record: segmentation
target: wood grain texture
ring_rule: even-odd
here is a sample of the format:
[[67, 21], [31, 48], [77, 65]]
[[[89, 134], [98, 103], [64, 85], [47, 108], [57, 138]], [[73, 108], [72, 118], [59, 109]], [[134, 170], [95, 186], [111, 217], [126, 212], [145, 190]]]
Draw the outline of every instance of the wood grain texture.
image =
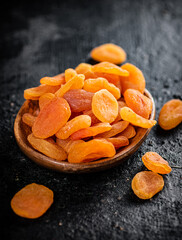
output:
[[[142, 155], [147, 151], [156, 151], [172, 166], [181, 166], [182, 126], [166, 132], [157, 125], [152, 129], [149, 136], [136, 153], [121, 165], [108, 171], [84, 175], [71, 175], [55, 172], [37, 165], [22, 153], [16, 143], [13, 130], [15, 117], [24, 101], [23, 96], [23, 90], [33, 86], [37, 86], [41, 77], [52, 76], [64, 71], [68, 67], [75, 67], [81, 62], [93, 62], [90, 58], [89, 53], [93, 47], [103, 43], [111, 42], [119, 45], [124, 48], [127, 53], [127, 61], [133, 63], [142, 70], [146, 79], [146, 87], [151, 93], [154, 98], [156, 106], [156, 119], [163, 104], [173, 98], [181, 98], [182, 80], [182, 46], [181, 42], [182, 36], [181, 26], [182, 18], [181, 10], [182, 4], [181, 0], [151, 0], [147, 1], [141, 0], [114, 0], [54, 1], [47, 0], [43, 2], [35, 1], [20, 1], [9, 4], [8, 0], [1, 9], [0, 68], [1, 93], [0, 110], [0, 140], [1, 144], [0, 193], [0, 210], [3, 221], [0, 227], [0, 239], [37, 239], [41, 240], [58, 239], [107, 239], [152, 240], [157, 239], [172, 240], [181, 239], [182, 233], [182, 203], [181, 186], [182, 172], [180, 168], [172, 168], [172, 172], [164, 177], [165, 185], [163, 190], [149, 201], [142, 201], [135, 196], [131, 189], [131, 180], [137, 172], [145, 169], [141, 160]], [[26, 185], [34, 182], [42, 184], [53, 190], [55, 196], [54, 203], [45, 215], [35, 221], [27, 221], [16, 216], [10, 209], [10, 200], [16, 192]]]

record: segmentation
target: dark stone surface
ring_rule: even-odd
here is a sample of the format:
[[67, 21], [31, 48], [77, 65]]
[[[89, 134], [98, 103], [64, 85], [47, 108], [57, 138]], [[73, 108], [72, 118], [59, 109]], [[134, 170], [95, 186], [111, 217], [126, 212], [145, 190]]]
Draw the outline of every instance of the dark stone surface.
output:
[[[106, 42], [113, 42], [123, 47], [128, 55], [128, 61], [138, 66], [144, 72], [147, 87], [154, 97], [157, 109], [156, 119], [163, 104], [173, 98], [181, 98], [182, 86], [182, 33], [181, 29], [182, 17], [182, 7], [181, 0], [165, 1], [120, 1], [90, 1], [84, 0], [79, 2], [67, 0], [68, 1], [45, 1], [39, 2], [19, 1], [10, 5], [8, 1], [1, 11], [0, 64], [1, 99], [0, 104], [0, 142], [1, 150], [0, 185], [0, 210], [2, 222], [0, 232], [0, 239], [37, 239], [41, 240], [74, 239], [163, 239], [168, 240], [181, 239], [182, 231], [182, 168], [174, 168], [170, 174], [164, 177], [165, 185], [163, 191], [148, 201], [142, 201], [135, 196], [130, 187], [131, 181], [135, 174], [144, 168], [140, 157], [147, 151], [156, 151], [169, 161], [171, 166], [182, 166], [182, 156], [181, 152], [182, 142], [182, 126], [166, 132], [160, 129], [158, 125], [153, 128], [147, 139], [136, 153], [122, 165], [107, 171], [88, 175], [69, 175], [52, 171], [39, 166], [26, 157], [19, 149], [14, 138], [13, 127], [15, 117], [23, 101], [23, 90], [30, 87], [37, 86], [40, 78], [46, 75], [54, 75], [64, 71], [68, 67], [75, 67], [81, 62], [89, 62], [89, 53], [93, 47]], [[55, 195], [54, 203], [44, 216], [35, 220], [24, 219], [15, 215], [10, 207], [10, 201], [14, 194], [23, 187], [32, 182], [40, 183], [52, 189]]]

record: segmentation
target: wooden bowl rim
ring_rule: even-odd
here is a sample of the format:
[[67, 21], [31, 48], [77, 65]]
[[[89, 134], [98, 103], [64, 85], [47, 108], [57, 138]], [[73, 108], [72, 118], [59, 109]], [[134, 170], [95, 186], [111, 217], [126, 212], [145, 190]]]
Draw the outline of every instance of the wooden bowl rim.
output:
[[[134, 153], [140, 146], [146, 138], [151, 130], [151, 128], [147, 129], [142, 128], [138, 128], [136, 136], [130, 140], [130, 144], [127, 146], [122, 148], [118, 151], [114, 157], [110, 158], [106, 158], [91, 162], [87, 163], [76, 164], [70, 163], [66, 161], [58, 161], [49, 157], [48, 157], [32, 148], [26, 139], [25, 133], [21, 127], [22, 120], [22, 116], [26, 111], [29, 108], [26, 100], [18, 112], [14, 124], [14, 132], [16, 141], [23, 153], [36, 163], [43, 166], [57, 171], [69, 173], [83, 173], [94, 172], [104, 170], [110, 168], [119, 164]], [[151, 120], [155, 118], [155, 105], [153, 97], [146, 88], [144, 94], [152, 100], [153, 106], [152, 111], [150, 118]], [[136, 144], [136, 139], [138, 140]]]

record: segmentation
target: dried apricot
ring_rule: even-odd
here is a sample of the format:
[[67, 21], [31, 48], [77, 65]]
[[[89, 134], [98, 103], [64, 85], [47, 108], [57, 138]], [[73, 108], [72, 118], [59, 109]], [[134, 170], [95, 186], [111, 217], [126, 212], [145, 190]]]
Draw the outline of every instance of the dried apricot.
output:
[[130, 108], [136, 113], [141, 116], [147, 119], [148, 119], [152, 111], [152, 103], [151, 99], [150, 99], [142, 94], [142, 93], [137, 90], [133, 89], [127, 89], [124, 93], [124, 98], [127, 105]]
[[116, 118], [118, 114], [118, 103], [114, 96], [107, 90], [106, 89], [102, 89], [94, 94], [92, 101], [92, 110], [95, 116], [102, 122], [109, 122], [109, 123], [113, 122]]
[[69, 153], [71, 149], [75, 144], [79, 143], [83, 143], [85, 141], [81, 140], [72, 140], [69, 138], [65, 139], [61, 139], [57, 138], [56, 141], [57, 144], [61, 147], [68, 153]]
[[74, 69], [70, 68], [68, 69], [66, 69], [65, 72], [65, 81], [68, 82], [69, 80], [77, 75], [77, 73]]
[[26, 89], [24, 92], [24, 97], [25, 99], [38, 100], [40, 96], [46, 93], [54, 93], [60, 88], [59, 84], [58, 86], [51, 86], [43, 84], [44, 85], [41, 85], [37, 87]]
[[89, 115], [91, 118], [91, 125], [94, 125], [101, 122], [100, 121], [93, 113], [92, 110], [84, 110], [83, 113], [85, 115]]
[[39, 138], [47, 138], [55, 134], [61, 127], [65, 125], [69, 118], [71, 114], [71, 111], [68, 103], [65, 99], [57, 97], [55, 97], [47, 104], [46, 104], [40, 112], [34, 123], [33, 128], [32, 126], [32, 131], [35, 136]]
[[47, 156], [56, 160], [61, 161], [66, 159], [67, 157], [67, 155], [65, 151], [59, 146], [55, 143], [54, 143], [48, 139], [41, 139], [36, 137], [31, 133], [27, 138], [29, 142], [32, 146], [35, 149]]
[[132, 181], [132, 188], [136, 196], [137, 195], [139, 198], [144, 199], [149, 199], [162, 190], [164, 186], [164, 181], [162, 176], [156, 173], [149, 171], [144, 171], [137, 173], [134, 177]]
[[76, 132], [73, 133], [70, 138], [73, 140], [78, 140], [84, 138], [95, 136], [101, 133], [108, 131], [112, 128], [110, 124], [108, 123], [98, 123], [91, 127], [86, 127], [88, 128], [81, 129]]
[[77, 75], [76, 75], [63, 85], [60, 88], [55, 94], [57, 97], [63, 97], [65, 93], [69, 91], [71, 89], [81, 89], [83, 87], [84, 83], [85, 76], [83, 74], [79, 74]]
[[92, 78], [96, 78], [97, 76], [92, 70], [92, 65], [87, 63], [80, 63], [75, 69], [78, 74], [83, 74], [85, 75], [85, 79]]
[[160, 155], [155, 152], [146, 152], [148, 153], [144, 153], [146, 154], [142, 156], [142, 160], [145, 166], [150, 170], [157, 173], [162, 174], [167, 174], [171, 172], [172, 170], [167, 161], [163, 159]]
[[66, 139], [72, 134], [75, 132], [79, 131], [77, 130], [83, 129], [89, 127], [90, 127], [91, 123], [91, 119], [90, 116], [86, 115], [82, 115], [78, 116], [69, 121], [56, 133], [56, 137], [62, 139]]
[[156, 123], [156, 121], [154, 120], [149, 120], [144, 118], [137, 114], [131, 109], [127, 107], [124, 107], [120, 109], [121, 118], [126, 121], [127, 121], [136, 126], [138, 126], [144, 128], [149, 128], [153, 127]]
[[105, 132], [98, 135], [98, 137], [105, 138], [109, 138], [114, 136], [120, 133], [126, 129], [129, 124], [129, 122], [125, 121], [120, 121], [111, 125], [112, 127], [110, 131]]
[[143, 93], [145, 89], [145, 79], [143, 74], [141, 70], [132, 64], [128, 63], [125, 64], [120, 67], [124, 70], [129, 72], [129, 75], [127, 76], [121, 76], [122, 93], [124, 93], [128, 88], [133, 89], [135, 89]]
[[65, 77], [63, 72], [62, 74], [56, 75], [58, 76], [50, 77], [44, 77], [40, 79], [40, 83], [43, 84], [49, 85], [52, 86], [57, 86], [65, 83]]
[[46, 93], [42, 95], [41, 95], [39, 99], [39, 105], [40, 111], [47, 103], [51, 102], [49, 101], [51, 100], [56, 96], [52, 93]]
[[120, 47], [116, 45], [111, 43], [107, 43], [94, 48], [91, 52], [91, 57], [95, 60], [100, 62], [105, 61], [107, 61], [115, 64], [119, 64], [125, 61], [126, 59], [126, 52]]
[[93, 72], [97, 72], [113, 74], [121, 76], [129, 76], [129, 72], [127, 70], [123, 69], [112, 63], [106, 62], [102, 62], [100, 63], [99, 63], [95, 65], [92, 66], [92, 70]]
[[121, 136], [124, 136], [128, 138], [128, 139], [133, 138], [136, 134], [135, 128], [130, 124], [129, 124], [127, 128], [123, 131], [122, 130]]
[[73, 89], [71, 90], [70, 90], [64, 94], [64, 99], [66, 99], [70, 106], [72, 112], [80, 112], [86, 110], [90, 110], [91, 108], [92, 100], [94, 93], [88, 92], [82, 89]]
[[53, 203], [53, 199], [54, 195], [52, 191], [48, 188], [42, 185], [34, 183], [30, 183], [32, 184], [27, 185], [15, 194], [11, 201], [11, 207], [14, 212], [18, 215], [25, 218], [34, 219], [39, 217], [43, 215]]
[[[120, 82], [120, 76], [113, 74], [98, 72], [93, 73], [95, 74], [95, 77], [94, 78], [100, 77], [104, 78], [108, 80], [108, 82], [112, 83], [116, 85]], [[90, 78], [92, 78], [91, 76]]]
[[116, 152], [114, 147], [113, 144], [104, 139], [94, 139], [87, 142], [83, 142], [75, 144], [71, 149], [68, 155], [68, 161], [71, 163], [77, 163], [88, 162], [93, 161], [100, 158], [108, 157], [112, 157], [114, 156]]
[[129, 145], [129, 141], [127, 137], [123, 136], [117, 136], [119, 137], [106, 138], [106, 140], [112, 143], [116, 149], [121, 148], [121, 147]]
[[22, 117], [22, 121], [29, 126], [32, 127], [36, 119], [36, 117], [29, 113], [24, 113]]
[[161, 128], [162, 128], [165, 130], [169, 130], [174, 128], [182, 122], [182, 101], [178, 99], [173, 99], [164, 104], [160, 112], [158, 121]]
[[83, 89], [89, 92], [93, 92], [94, 93], [102, 89], [106, 89], [117, 99], [119, 99], [121, 94], [120, 95], [120, 90], [113, 84], [108, 82], [105, 78], [101, 78], [91, 79], [92, 78], [85, 80]]

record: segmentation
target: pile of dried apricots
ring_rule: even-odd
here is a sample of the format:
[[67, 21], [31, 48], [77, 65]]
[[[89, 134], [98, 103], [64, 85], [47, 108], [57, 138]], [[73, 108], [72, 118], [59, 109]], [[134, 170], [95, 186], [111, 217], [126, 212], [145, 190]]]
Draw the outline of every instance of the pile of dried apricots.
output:
[[[151, 99], [144, 95], [145, 85], [145, 79], [141, 70], [132, 64], [128, 63], [121, 66], [115, 65], [123, 63], [126, 59], [126, 53], [121, 47], [108, 43], [95, 48], [91, 51], [91, 57], [100, 63], [92, 65], [84, 63], [79, 64], [75, 69], [70, 68], [66, 69], [64, 73], [51, 77], [44, 77], [40, 79], [40, 86], [24, 90], [24, 97], [27, 101], [29, 110], [22, 117], [22, 122], [31, 128], [31, 132], [27, 138], [32, 147], [47, 156], [59, 161], [67, 160], [71, 163], [81, 163], [93, 161], [106, 157], [112, 157], [116, 154], [116, 150], [122, 147], [129, 145], [129, 140], [135, 136], [137, 131], [136, 127], [147, 128], [153, 127], [157, 121], [149, 119], [153, 108]], [[169, 164], [161, 156], [154, 152], [147, 152], [142, 158], [143, 164], [151, 171], [143, 171], [136, 174], [132, 181], [132, 189], [137, 196], [142, 199], [149, 199], [162, 189], [164, 185], [164, 180], [160, 174], [168, 174], [171, 170]], [[36, 218], [44, 214], [51, 205], [53, 201], [53, 192], [45, 186], [33, 183], [26, 186], [12, 197], [11, 206], [13, 210], [17, 215], [28, 218]], [[159, 124], [163, 129], [168, 130], [173, 128], [182, 122], [182, 100], [174, 99], [165, 104], [161, 110], [159, 117]]]
[[[94, 65], [83, 63], [79, 64], [75, 69], [69, 68], [63, 73], [53, 77], [44, 77], [40, 79], [40, 86], [24, 90], [24, 98], [29, 101], [30, 105], [29, 112], [23, 115], [22, 121], [32, 128], [32, 133], [28, 135], [28, 140], [32, 147], [42, 153], [50, 157], [59, 161], [66, 160], [71, 163], [80, 163], [94, 161], [101, 158], [108, 157], [112, 157], [116, 154], [116, 150], [122, 147], [129, 145], [129, 139], [136, 135], [136, 127], [149, 128], [153, 127], [157, 121], [149, 119], [152, 109], [152, 101], [144, 95], [145, 85], [145, 79], [142, 72], [134, 65], [127, 63], [121, 66], [114, 65], [123, 62], [126, 58], [126, 54], [121, 48], [113, 44], [106, 44], [92, 50], [91, 56], [101, 62]], [[34, 108], [30, 107], [34, 104]]]

